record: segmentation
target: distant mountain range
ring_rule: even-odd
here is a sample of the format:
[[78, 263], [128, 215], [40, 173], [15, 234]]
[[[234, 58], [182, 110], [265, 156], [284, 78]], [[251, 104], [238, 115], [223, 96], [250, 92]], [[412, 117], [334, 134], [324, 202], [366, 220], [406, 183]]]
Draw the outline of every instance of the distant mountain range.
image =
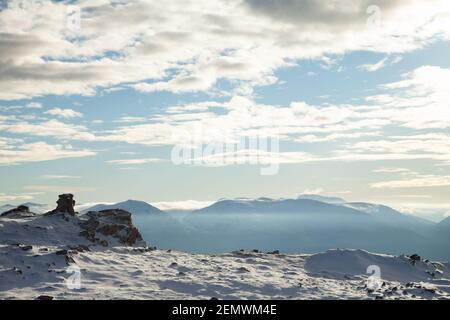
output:
[[303, 195], [295, 199], [278, 199], [276, 200], [267, 198], [228, 200], [221, 200], [205, 208], [194, 211], [193, 214], [198, 214], [257, 213], [287, 213], [342, 216], [346, 217], [353, 216], [364, 217], [375, 222], [384, 223], [413, 231], [423, 235], [428, 233], [435, 224], [430, 221], [409, 215], [403, 214], [396, 210], [386, 206], [360, 202], [348, 203], [344, 200], [340, 198], [328, 197], [324, 197], [316, 195]]
[[299, 214], [303, 213], [326, 214], [333, 214], [337, 215], [342, 214], [357, 215], [361, 216], [368, 215], [366, 212], [357, 210], [350, 207], [333, 205], [332, 204], [315, 200], [303, 199], [276, 199], [261, 198], [255, 199], [221, 200], [207, 207], [191, 212], [194, 214], [226, 214], [230, 213], [234, 214], [239, 213], [295, 213]]
[[[355, 248], [396, 254], [416, 252], [434, 259], [450, 259], [450, 217], [438, 223], [402, 213], [387, 206], [361, 202], [348, 202], [340, 198], [306, 194], [294, 199], [248, 198], [222, 199], [209, 206], [182, 215], [163, 211], [143, 201], [129, 200], [113, 204], [97, 204], [86, 209], [80, 209], [81, 213], [113, 209], [123, 209], [133, 214], [133, 219], [142, 232], [144, 237], [150, 244], [175, 249], [198, 252], [227, 252], [241, 248], [246, 249], [279, 250], [287, 252], [315, 252], [335, 248]], [[41, 212], [49, 206], [35, 203], [25, 203], [32, 211]], [[7, 205], [0, 207], [0, 213], [11, 209], [16, 206]]]

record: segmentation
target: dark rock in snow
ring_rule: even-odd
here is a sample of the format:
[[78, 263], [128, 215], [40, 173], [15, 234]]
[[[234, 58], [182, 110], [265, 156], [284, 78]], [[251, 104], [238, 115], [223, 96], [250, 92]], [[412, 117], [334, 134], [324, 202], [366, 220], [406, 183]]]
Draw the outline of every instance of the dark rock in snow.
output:
[[409, 255], [410, 262], [414, 265], [416, 262], [421, 260], [421, 257], [419, 255], [415, 254], [414, 254], [410, 256]]
[[56, 251], [55, 254], [58, 255], [66, 255], [68, 254], [68, 250], [64, 249], [62, 250]]
[[57, 203], [57, 208], [47, 213], [46, 215], [50, 215], [60, 213], [67, 213], [70, 215], [75, 216], [75, 213], [76, 214], [74, 210], [75, 202], [73, 199], [73, 194], [60, 194]]
[[54, 298], [53, 296], [45, 295], [41, 295], [37, 297], [36, 300], [53, 300]]
[[80, 224], [83, 231], [79, 234], [92, 242], [100, 244], [104, 246], [108, 246], [108, 241], [104, 240], [100, 240], [100, 236], [105, 236], [115, 238], [120, 244], [130, 246], [140, 243], [145, 246], [145, 243], [139, 231], [132, 225], [131, 213], [118, 209], [114, 209], [110, 210], [105, 210], [98, 212], [91, 211], [86, 214], [88, 220]]

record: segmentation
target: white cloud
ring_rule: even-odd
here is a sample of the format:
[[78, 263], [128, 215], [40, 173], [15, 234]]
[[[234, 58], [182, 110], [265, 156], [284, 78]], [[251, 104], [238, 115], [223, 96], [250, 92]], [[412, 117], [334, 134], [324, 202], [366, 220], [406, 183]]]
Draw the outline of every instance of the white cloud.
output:
[[450, 186], [450, 176], [444, 175], [419, 175], [416, 177], [405, 180], [397, 180], [378, 182], [371, 185], [372, 188], [387, 188], [391, 189], [402, 188], [416, 188], [433, 187], [437, 187]]
[[140, 159], [126, 159], [114, 160], [110, 160], [106, 161], [106, 163], [116, 165], [139, 165], [153, 163], [160, 163], [165, 161], [165, 160], [157, 158], [142, 158]]
[[70, 109], [53, 108], [43, 113], [46, 114], [68, 119], [71, 118], [81, 117], [83, 116], [82, 113], [78, 112], [74, 110]]
[[35, 197], [31, 194], [20, 194], [10, 195], [2, 193], [0, 193], [0, 202], [6, 202], [19, 200], [22, 201], [27, 200], [31, 200]]
[[29, 185], [24, 187], [25, 190], [37, 191], [42, 192], [57, 193], [61, 194], [62, 193], [77, 193], [84, 192], [93, 191], [96, 189], [92, 187], [69, 186], [57, 185]]
[[44, 137], [45, 136], [54, 137], [59, 139], [72, 140], [78, 140], [91, 141], [95, 140], [95, 135], [89, 132], [85, 126], [69, 124], [57, 120], [54, 119], [35, 124], [26, 122], [17, 122], [5, 124], [0, 124], [0, 131], [5, 131], [16, 134], [21, 134]]
[[377, 173], [395, 173], [408, 174], [412, 173], [410, 172], [412, 171], [406, 168], [396, 168], [383, 167], [376, 169], [372, 170], [372, 172]]
[[35, 102], [31, 102], [27, 104], [26, 107], [30, 109], [41, 109], [43, 107], [41, 103]]
[[82, 177], [78, 176], [64, 175], [60, 175], [48, 174], [50, 175], [45, 175], [41, 176], [41, 178], [46, 179], [52, 180], [53, 179], [78, 179]]
[[374, 64], [367, 64], [361, 65], [357, 67], [360, 70], [364, 70], [368, 72], [373, 72], [377, 71], [386, 66], [386, 62], [388, 61], [388, 57], [384, 58], [378, 62]]
[[389, 119], [393, 122], [403, 127], [414, 129], [441, 129], [450, 127], [450, 109], [447, 102], [450, 101], [450, 92], [446, 84], [450, 82], [450, 68], [444, 68], [433, 66], [422, 66], [409, 73], [403, 75], [403, 80], [382, 86], [386, 93], [366, 98], [368, 101], [378, 106], [373, 111], [362, 114], [362, 116]]
[[317, 188], [313, 189], [306, 189], [301, 193], [304, 195], [318, 195], [324, 192], [324, 189], [322, 188]]
[[398, 63], [402, 61], [404, 59], [400, 56], [396, 56], [390, 57], [389, 56], [384, 58], [373, 64], [364, 64], [357, 67], [357, 69], [369, 72], [374, 72], [379, 70], [389, 65], [393, 65]]
[[161, 210], [166, 211], [190, 211], [203, 208], [208, 206], [214, 203], [216, 201], [204, 201], [188, 200], [184, 200], [186, 201], [182, 201], [160, 202], [155, 202], [151, 204], [155, 206]]
[[130, 123], [145, 122], [147, 119], [143, 117], [142, 117], [124, 116], [119, 119], [114, 121], [114, 122], [121, 123]]
[[[236, 92], [252, 93], [252, 87], [276, 82], [275, 71], [281, 67], [294, 64], [297, 59], [323, 58], [327, 55], [363, 50], [386, 53], [399, 53], [414, 50], [434, 41], [449, 38], [449, 7], [446, 0], [384, 0], [377, 3], [382, 11], [382, 27], [373, 29], [367, 26], [369, 0], [335, 3], [323, 0], [313, 1], [272, 1], [236, 0], [136, 1], [120, 4], [114, 1], [83, 1], [67, 2], [18, 0], [8, 2], [8, 7], [0, 12], [1, 56], [0, 99], [20, 99], [51, 94], [63, 95], [72, 94], [95, 95], [99, 87], [111, 90], [118, 86], [130, 85], [141, 91], [169, 90], [173, 92], [212, 91], [220, 79], [229, 80]], [[67, 5], [78, 5], [82, 10], [81, 29], [72, 31], [67, 28]]]
[[95, 155], [95, 152], [88, 150], [78, 150], [73, 148], [69, 145], [51, 145], [44, 142], [35, 142], [37, 143], [11, 144], [11, 143], [6, 146], [0, 146], [0, 165], [10, 165], [29, 162], [46, 161], [67, 158], [71, 158], [91, 156]]

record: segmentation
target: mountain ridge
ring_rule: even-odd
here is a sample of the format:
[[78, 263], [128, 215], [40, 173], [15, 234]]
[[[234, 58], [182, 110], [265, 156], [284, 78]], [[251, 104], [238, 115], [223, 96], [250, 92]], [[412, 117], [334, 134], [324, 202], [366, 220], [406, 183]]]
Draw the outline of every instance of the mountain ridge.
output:
[[82, 213], [86, 213], [90, 211], [98, 211], [114, 209], [119, 209], [127, 211], [133, 214], [154, 214], [161, 215], [165, 214], [165, 212], [150, 204], [144, 201], [136, 200], [129, 199], [124, 201], [112, 204], [98, 204], [88, 208], [81, 211]]

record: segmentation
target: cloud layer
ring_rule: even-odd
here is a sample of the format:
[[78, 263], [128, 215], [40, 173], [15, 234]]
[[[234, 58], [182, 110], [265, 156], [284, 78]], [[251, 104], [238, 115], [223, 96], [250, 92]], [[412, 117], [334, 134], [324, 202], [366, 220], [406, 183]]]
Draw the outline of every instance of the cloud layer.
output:
[[[51, 94], [63, 95], [72, 94], [93, 95], [100, 89], [123, 85], [145, 92], [168, 91], [176, 93], [206, 91], [216, 94], [228, 94], [215, 86], [220, 79], [228, 81], [237, 94], [250, 93], [253, 87], [276, 83], [275, 71], [281, 67], [295, 64], [299, 59], [323, 59], [330, 55], [360, 50], [390, 53], [404, 52], [419, 48], [427, 43], [449, 37], [449, 8], [445, 0], [389, 0], [378, 1], [374, 8], [368, 0], [351, 1], [273, 0], [268, 1], [238, 0], [129, 1], [125, 2], [99, 0], [64, 2], [22, 0], [8, 2], [8, 6], [0, 12], [0, 100], [28, 98]], [[80, 10], [80, 21], [72, 9]]]

